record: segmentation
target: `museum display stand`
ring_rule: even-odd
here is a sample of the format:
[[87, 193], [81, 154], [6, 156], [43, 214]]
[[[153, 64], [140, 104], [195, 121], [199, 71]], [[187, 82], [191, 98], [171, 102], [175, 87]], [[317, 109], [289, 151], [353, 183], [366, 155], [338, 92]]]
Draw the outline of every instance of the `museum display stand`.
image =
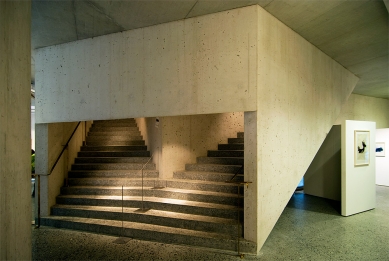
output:
[[376, 186], [375, 177], [376, 165], [375, 148], [376, 134], [376, 123], [364, 121], [352, 121], [346, 120], [341, 127], [341, 215], [348, 216], [375, 208], [376, 204]]

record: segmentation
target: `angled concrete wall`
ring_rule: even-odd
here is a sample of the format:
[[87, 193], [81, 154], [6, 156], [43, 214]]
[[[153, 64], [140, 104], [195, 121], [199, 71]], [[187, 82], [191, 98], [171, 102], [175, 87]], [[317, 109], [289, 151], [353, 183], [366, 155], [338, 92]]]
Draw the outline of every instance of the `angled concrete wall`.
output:
[[272, 229], [330, 129], [336, 120], [342, 108], [359, 79], [282, 23], [258, 6], [258, 61], [257, 114], [257, 157], [258, 171], [257, 198], [252, 200], [258, 202], [257, 223], [258, 229], [256, 235], [247, 228], [247, 238], [257, 242], [260, 249]]
[[30, 33], [31, 21], [31, 3], [27, 1], [0, 1], [0, 131], [0, 260], [31, 260], [31, 161], [30, 118], [31, 114], [30, 101], [31, 59]]

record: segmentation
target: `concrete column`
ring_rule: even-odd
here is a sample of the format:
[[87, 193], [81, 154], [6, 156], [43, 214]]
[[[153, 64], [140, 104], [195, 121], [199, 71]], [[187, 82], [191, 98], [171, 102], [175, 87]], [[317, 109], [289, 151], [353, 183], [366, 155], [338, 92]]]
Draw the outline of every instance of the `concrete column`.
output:
[[31, 37], [30, 33], [31, 21], [31, 3], [27, 1], [0, 1], [0, 121], [0, 260], [31, 260], [31, 189], [30, 116], [31, 49]]
[[[36, 140], [35, 172], [38, 174], [47, 174], [49, 171], [49, 167], [48, 148], [49, 128], [48, 124], [35, 124], [35, 135], [36, 133], [35, 142]], [[40, 192], [41, 216], [45, 216], [49, 215], [48, 196], [48, 176], [41, 176], [40, 187]], [[36, 207], [38, 198], [39, 197], [35, 197]], [[35, 211], [35, 215], [37, 218], [37, 208]]]
[[245, 112], [244, 115], [244, 180], [248, 182], [253, 182], [244, 188], [244, 239], [250, 240], [254, 242], [258, 242], [258, 226], [257, 222], [258, 218], [258, 154], [257, 146], [258, 148], [257, 137], [257, 112], [255, 111], [253, 112]]

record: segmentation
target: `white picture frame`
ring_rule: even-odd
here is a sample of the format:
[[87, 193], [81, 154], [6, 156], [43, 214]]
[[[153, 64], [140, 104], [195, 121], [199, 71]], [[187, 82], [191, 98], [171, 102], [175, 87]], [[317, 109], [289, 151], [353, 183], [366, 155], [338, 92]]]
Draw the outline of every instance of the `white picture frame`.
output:
[[370, 131], [364, 130], [355, 130], [354, 133], [354, 166], [365, 166], [370, 164]]

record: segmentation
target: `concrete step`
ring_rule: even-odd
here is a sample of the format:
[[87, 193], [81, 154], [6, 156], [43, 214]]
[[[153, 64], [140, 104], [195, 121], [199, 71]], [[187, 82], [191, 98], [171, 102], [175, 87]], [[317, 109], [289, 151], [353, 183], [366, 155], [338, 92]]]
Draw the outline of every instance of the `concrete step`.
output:
[[[68, 172], [68, 175], [69, 179], [82, 178], [90, 178], [88, 179], [99, 178], [141, 178], [142, 176], [142, 171], [138, 169], [134, 169], [136, 170], [73, 170]], [[144, 168], [143, 172], [143, 176], [146, 178], [158, 178], [159, 174], [157, 170], [145, 170]]]
[[[173, 173], [173, 177], [176, 179], [198, 180], [206, 181], [225, 182], [231, 180], [231, 178], [235, 175], [232, 173], [227, 173], [209, 172], [189, 171], [177, 171]], [[243, 181], [244, 177], [242, 174], [240, 174], [236, 176], [235, 181]]]
[[231, 165], [243, 165], [244, 163], [244, 158], [242, 157], [198, 157], [197, 159], [197, 163], [200, 164], [212, 164]]
[[147, 163], [146, 165], [142, 163], [85, 163], [83, 164], [73, 164], [71, 170], [139, 170], [143, 169], [154, 170], [156, 167], [154, 163]]
[[242, 138], [228, 138], [228, 144], [244, 144], [244, 139]]
[[150, 159], [150, 157], [79, 157], [75, 159], [75, 163], [77, 164], [82, 163], [147, 163]]
[[237, 138], [244, 138], [244, 132], [238, 132], [237, 134]]
[[[112, 136], [110, 135], [117, 136], [140, 136], [141, 134], [138, 128], [134, 128], [134, 130], [128, 131], [113, 131], [115, 130], [108, 131], [89, 131], [87, 135], [88, 137], [95, 136]], [[105, 130], [105, 128], [103, 129]]]
[[43, 225], [69, 229], [101, 233], [151, 241], [174, 244], [183, 244], [193, 246], [216, 249], [228, 251], [237, 251], [238, 247], [237, 242], [239, 243], [239, 248], [242, 253], [256, 253], [256, 244], [242, 238], [238, 241], [234, 236], [225, 235], [218, 233], [199, 231], [148, 224], [141, 224], [134, 222], [113, 220], [109, 221], [100, 219], [96, 219], [76, 217], [68, 217], [53, 216], [49, 217], [41, 218], [41, 224]]
[[105, 196], [95, 195], [59, 195], [56, 199], [56, 204], [72, 205], [95, 206], [120, 207], [137, 208], [144, 208], [190, 214], [225, 218], [237, 220], [238, 216], [238, 211], [242, 212], [244, 209], [225, 204], [221, 204], [201, 202], [168, 198], [132, 196], [111, 196], [103, 195]]
[[228, 173], [232, 173], [234, 174], [240, 171], [240, 173], [243, 173], [243, 169], [240, 168], [243, 166], [239, 165], [231, 165], [211, 164], [186, 164], [185, 166], [185, 170], [190, 171], [198, 171], [211, 172]]
[[218, 150], [244, 150], [244, 144], [219, 144], [218, 146]]
[[207, 152], [207, 156], [210, 157], [244, 157], [244, 150], [210, 150]]
[[150, 157], [150, 152], [146, 150], [139, 150], [137, 151], [82, 151], [78, 152], [78, 157]]
[[139, 131], [138, 127], [134, 126], [135, 127], [127, 127], [109, 126], [111, 127], [105, 126], [93, 126], [93, 124], [89, 130], [89, 132], [93, 133], [96, 132], [106, 132], [110, 133], [111, 132], [123, 132], [121, 131], [130, 132]]
[[[238, 192], [238, 186], [235, 184], [229, 183], [222, 181], [211, 181], [207, 180], [205, 181], [201, 180], [177, 179], [168, 179], [164, 181], [162, 180], [160, 184], [161, 185], [167, 187], [178, 188], [192, 190], [196, 190], [209, 191], [225, 193], [237, 194]], [[239, 189], [240, 194], [243, 194], [243, 189]], [[232, 177], [231, 175], [228, 176]]]
[[99, 207], [63, 205], [54, 205], [51, 210], [51, 214], [57, 216], [67, 216], [111, 220], [116, 220], [150, 224], [176, 228], [189, 229], [199, 231], [211, 232], [225, 234], [233, 236], [237, 236], [239, 228], [240, 237], [242, 235], [242, 226], [235, 220], [221, 218], [187, 214], [158, 210], [158, 211], [151, 209], [146, 212], [141, 212], [136, 208], [107, 207]]
[[111, 121], [94, 121], [92, 125], [92, 127], [137, 127], [137, 126], [136, 122], [129, 122]]
[[184, 200], [219, 204], [243, 206], [243, 200], [242, 195], [209, 191], [191, 190], [182, 189], [167, 187], [164, 188], [142, 187], [123, 187], [123, 188], [116, 186], [111, 187], [107, 186], [70, 186], [70, 187], [61, 187], [61, 195], [93, 195], [122, 196], [122, 192], [124, 196], [142, 196], [151, 197], [166, 198]]
[[[109, 177], [97, 177], [99, 178], [93, 177], [94, 178], [89, 177], [69, 178], [68, 183], [69, 186], [123, 186], [142, 186], [141, 172], [138, 172], [137, 176], [129, 178], [124, 178], [120, 176], [114, 177], [115, 176]], [[160, 184], [154, 174], [156, 172], [158, 177], [158, 175], [157, 171], [144, 171], [144, 175], [143, 182], [144, 186], [156, 187], [161, 185]], [[149, 178], [148, 175], [152, 175]]]
[[83, 146], [81, 147], [81, 151], [127, 151], [125, 152], [132, 151], [137, 151], [142, 150], [146, 151], [147, 150], [147, 146], [139, 145], [134, 145], [132, 146]]
[[129, 136], [125, 135], [121, 136], [115, 135], [112, 135], [108, 136], [88, 136], [86, 139], [87, 144], [88, 142], [107, 141], [138, 141], [143, 139], [142, 136]]
[[117, 123], [117, 122], [124, 123], [136, 123], [135, 119], [133, 118], [129, 118], [125, 119], [119, 119], [103, 120], [96, 120], [92, 122], [96, 124], [100, 124]]
[[145, 145], [145, 141], [143, 140], [134, 140], [132, 141], [87, 141], [86, 144], [88, 146], [126, 146], [141, 145]]

